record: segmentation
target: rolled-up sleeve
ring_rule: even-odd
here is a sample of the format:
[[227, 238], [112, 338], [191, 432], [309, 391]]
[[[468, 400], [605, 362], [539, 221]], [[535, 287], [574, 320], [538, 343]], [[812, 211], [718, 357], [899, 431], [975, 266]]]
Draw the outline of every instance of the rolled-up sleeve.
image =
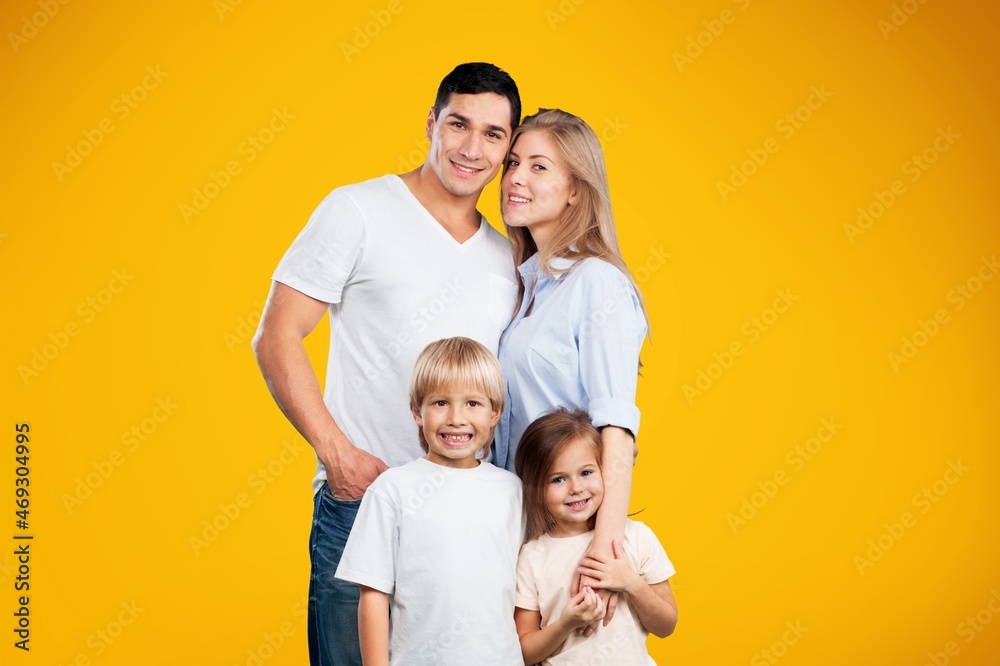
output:
[[637, 296], [629, 280], [616, 267], [600, 261], [601, 265], [593, 279], [587, 280], [580, 294], [580, 316], [577, 327], [581, 384], [588, 401], [587, 407], [595, 427], [611, 425], [629, 430], [635, 437], [638, 433], [640, 414], [636, 401], [636, 386], [638, 375], [639, 354], [647, 329], [644, 316]]

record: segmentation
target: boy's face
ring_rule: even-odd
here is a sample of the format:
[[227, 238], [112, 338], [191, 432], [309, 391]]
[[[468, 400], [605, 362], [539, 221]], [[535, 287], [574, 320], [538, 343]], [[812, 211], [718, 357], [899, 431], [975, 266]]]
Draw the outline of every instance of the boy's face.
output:
[[496, 175], [505, 161], [511, 133], [511, 107], [507, 98], [496, 93], [466, 94], [452, 93], [436, 119], [432, 109], [427, 120], [427, 136], [430, 142], [427, 164], [437, 176], [446, 191], [457, 197], [479, 196], [482, 190]]
[[498, 423], [500, 411], [493, 408], [490, 399], [478, 390], [463, 386], [444, 386], [426, 396], [419, 409], [412, 411], [417, 424], [421, 427], [429, 448], [426, 458], [430, 461], [444, 466], [458, 468], [471, 468], [477, 466], [476, 453], [490, 441], [493, 427]]

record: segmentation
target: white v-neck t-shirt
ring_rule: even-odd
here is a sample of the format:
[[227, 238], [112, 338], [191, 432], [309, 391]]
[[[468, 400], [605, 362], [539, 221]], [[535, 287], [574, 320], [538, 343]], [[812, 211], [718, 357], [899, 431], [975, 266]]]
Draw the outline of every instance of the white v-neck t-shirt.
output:
[[[479, 230], [463, 243], [458, 243], [418, 201], [398, 176], [390, 175], [336, 189], [323, 200], [279, 264], [272, 279], [329, 305], [330, 341], [324, 401], [338, 425], [353, 444], [382, 459], [391, 468], [421, 457], [417, 429], [410, 411], [407, 387], [415, 360], [426, 344], [445, 337], [464, 336], [477, 340], [496, 354], [500, 335], [511, 318], [517, 291], [512, 255], [508, 241], [482, 218]], [[320, 462], [312, 487], [318, 491], [327, 475]]]

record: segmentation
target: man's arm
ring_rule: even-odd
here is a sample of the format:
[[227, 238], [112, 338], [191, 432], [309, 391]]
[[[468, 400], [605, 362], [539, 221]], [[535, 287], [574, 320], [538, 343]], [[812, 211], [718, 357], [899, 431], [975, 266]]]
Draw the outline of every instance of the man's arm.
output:
[[328, 483], [336, 499], [359, 499], [374, 479], [387, 468], [383, 461], [353, 445], [339, 428], [323, 401], [321, 389], [302, 342], [315, 327], [329, 306], [279, 282], [273, 282], [252, 346], [265, 381], [278, 406], [292, 424], [313, 447], [327, 471]]
[[361, 586], [360, 600], [358, 609], [359, 639], [363, 666], [388, 666], [389, 608], [389, 595], [385, 593], [366, 586]]

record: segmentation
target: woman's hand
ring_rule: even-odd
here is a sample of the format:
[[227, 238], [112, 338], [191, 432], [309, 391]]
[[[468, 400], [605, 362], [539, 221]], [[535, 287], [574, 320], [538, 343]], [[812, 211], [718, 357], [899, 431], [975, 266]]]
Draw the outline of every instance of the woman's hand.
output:
[[643, 579], [635, 572], [624, 558], [621, 545], [615, 539], [612, 543], [612, 557], [607, 557], [596, 553], [590, 554], [582, 560], [578, 570], [580, 574], [589, 578], [593, 587], [599, 589], [621, 592], [628, 594], [636, 589], [638, 585], [644, 583]]

